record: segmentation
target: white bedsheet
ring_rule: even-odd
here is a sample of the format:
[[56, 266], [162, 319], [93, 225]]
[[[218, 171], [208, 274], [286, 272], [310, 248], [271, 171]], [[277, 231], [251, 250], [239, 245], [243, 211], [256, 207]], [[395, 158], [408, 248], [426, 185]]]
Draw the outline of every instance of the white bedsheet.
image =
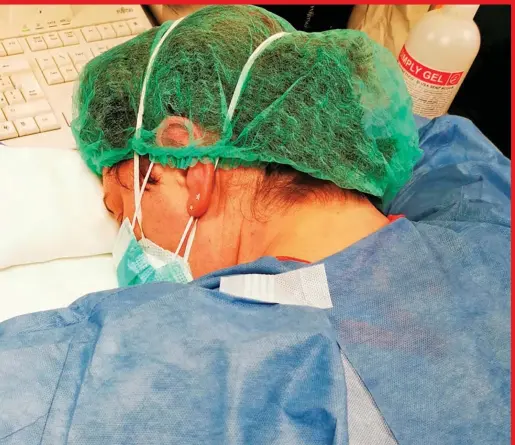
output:
[[85, 294], [118, 287], [111, 254], [86, 257], [59, 259], [42, 263], [36, 263], [11, 267], [0, 271], [0, 322], [18, 315], [45, 310], [54, 309], [67, 306]]

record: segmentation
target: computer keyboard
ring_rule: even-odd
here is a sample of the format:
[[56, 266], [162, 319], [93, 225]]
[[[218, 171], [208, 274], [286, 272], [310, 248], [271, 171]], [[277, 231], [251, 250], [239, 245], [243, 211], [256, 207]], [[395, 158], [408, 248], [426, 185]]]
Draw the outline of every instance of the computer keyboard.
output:
[[[19, 21], [18, 32], [14, 29], [14, 37], [4, 34], [0, 17], [0, 140], [4, 145], [74, 148], [75, 143], [69, 127], [72, 119], [72, 99], [79, 73], [88, 61], [117, 45], [123, 43], [151, 27], [151, 23], [140, 6], [96, 6], [80, 7], [77, 14], [73, 15], [73, 6], [65, 8], [57, 7], [47, 13], [44, 21], [36, 14], [36, 20]], [[39, 6], [39, 10], [46, 12], [51, 6]], [[5, 7], [0, 8], [28, 8], [15, 6]]]

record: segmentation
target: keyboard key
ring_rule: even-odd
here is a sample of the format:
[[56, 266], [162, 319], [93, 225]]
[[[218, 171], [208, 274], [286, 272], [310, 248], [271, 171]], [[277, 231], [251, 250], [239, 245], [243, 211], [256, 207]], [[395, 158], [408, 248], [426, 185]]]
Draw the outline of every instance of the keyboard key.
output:
[[104, 39], [109, 39], [114, 38], [117, 36], [113, 28], [110, 24], [105, 24], [97, 26], [97, 28], [103, 40]]
[[0, 73], [0, 92], [4, 92], [13, 89], [13, 86], [9, 77], [5, 75], [1, 75]]
[[26, 38], [27, 42], [29, 46], [32, 51], [38, 51], [47, 49], [47, 45], [45, 41], [41, 35], [34, 35]]
[[9, 105], [13, 105], [20, 104], [25, 102], [23, 96], [19, 90], [14, 89], [12, 90], [6, 91], [4, 95]]
[[76, 64], [80, 62], [84, 62], [84, 63], [90, 60], [91, 56], [89, 50], [87, 52], [85, 51], [80, 50], [78, 51], [74, 51], [69, 53], [70, 56], [75, 66]]
[[117, 37], [123, 37], [131, 35], [131, 31], [128, 26], [126, 22], [117, 22], [113, 24], [114, 29]]
[[5, 48], [8, 55], [14, 55], [23, 53], [23, 50], [18, 40], [14, 38], [12, 39], [7, 39], [2, 42]]
[[74, 67], [71, 65], [67, 65], [69, 66], [60, 67], [60, 71], [63, 77], [65, 82], [70, 82], [74, 81], [78, 78], [78, 74]]
[[28, 101], [45, 98], [44, 97], [44, 93], [40, 86], [38, 85], [35, 85], [31, 86], [25, 86], [27, 87], [22, 86], [21, 91], [26, 101]]
[[18, 89], [22, 89], [23, 87], [30, 86], [39, 85], [38, 82], [33, 73], [29, 72], [23, 72], [25, 73], [21, 73], [13, 74], [11, 77], [11, 81], [15, 88]]
[[59, 35], [64, 45], [67, 46], [79, 44], [79, 41], [74, 31], [73, 30], [69, 30], [67, 31], [63, 31], [59, 32]]
[[16, 105], [8, 106], [3, 109], [6, 117], [9, 121], [13, 121], [19, 119], [48, 113], [52, 111], [51, 107], [48, 101], [44, 100], [38, 100]]
[[8, 62], [0, 62], [0, 74], [5, 74], [9, 75], [18, 72], [26, 71], [30, 71], [30, 66], [27, 59], [17, 59], [15, 60], [11, 60]]
[[57, 32], [52, 32], [50, 33], [44, 34], [43, 37], [49, 49], [52, 48], [56, 48], [64, 46]]
[[54, 59], [57, 64], [58, 67], [60, 67], [73, 64], [68, 54], [63, 52], [64, 53], [59, 53], [55, 55], [54, 54]]
[[12, 122], [5, 122], [1, 124], [0, 125], [0, 140], [4, 140], [18, 137], [18, 134], [14, 125]]
[[109, 49], [108, 45], [104, 44], [99, 44], [91, 48], [92, 54], [93, 52], [93, 56], [96, 57], [105, 52], [109, 50]]
[[40, 115], [35, 117], [36, 122], [41, 132], [56, 130], [60, 128], [60, 125], [57, 120], [54, 114], [52, 113], [46, 113], [48, 114]]
[[7, 101], [4, 96], [3, 93], [0, 92], [0, 109], [8, 105]]
[[51, 56], [45, 56], [37, 58], [37, 62], [41, 70], [44, 71], [50, 69], [56, 69], [57, 67], [54, 60]]
[[132, 35], [138, 34], [146, 30], [146, 29], [142, 21], [138, 19], [133, 19], [128, 21], [127, 22], [127, 26], [128, 25]]
[[5, 116], [0, 108], [0, 123], [4, 122], [6, 121]]
[[7, 55], [7, 53], [3, 45], [2, 44], [1, 42], [0, 44], [0, 57], [8, 56]]
[[64, 80], [59, 70], [57, 69], [48, 69], [42, 72], [48, 84], [51, 85], [59, 84], [64, 82]]
[[35, 121], [33, 117], [26, 117], [28, 118], [23, 118], [15, 121], [14, 123], [17, 130], [19, 137], [23, 136], [39, 133], [39, 128]]
[[87, 43], [88, 42], [93, 42], [101, 40], [101, 36], [97, 29], [93, 26], [89, 26], [89, 27], [82, 28], [82, 33]]

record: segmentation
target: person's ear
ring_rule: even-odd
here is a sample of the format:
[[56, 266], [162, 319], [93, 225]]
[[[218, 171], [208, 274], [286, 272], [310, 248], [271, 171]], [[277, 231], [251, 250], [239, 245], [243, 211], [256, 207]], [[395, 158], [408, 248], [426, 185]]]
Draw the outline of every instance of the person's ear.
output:
[[205, 164], [199, 161], [194, 166], [187, 168], [186, 179], [186, 183], [188, 190], [187, 210], [190, 216], [198, 218], [204, 215], [207, 211], [211, 201], [214, 185], [214, 178], [215, 168], [212, 163]]
[[[178, 116], [171, 116], [164, 119], [161, 123], [156, 135], [156, 141], [158, 145], [166, 147], [175, 147], [179, 148], [189, 145], [194, 141], [200, 146], [212, 143], [216, 140], [217, 136], [213, 133], [203, 131], [201, 127], [186, 118]], [[208, 209], [210, 204], [214, 186], [214, 173], [215, 169], [212, 163], [204, 164], [199, 161], [193, 166], [188, 168], [185, 174], [186, 178], [186, 186], [188, 189], [187, 211], [189, 215], [198, 218], [204, 215]]]
[[164, 119], [159, 126], [156, 136], [156, 141], [159, 146], [168, 147], [176, 147], [178, 148], [187, 146], [192, 142], [201, 140], [203, 136], [203, 132], [199, 126], [193, 123], [189, 119], [178, 116], [171, 116]]

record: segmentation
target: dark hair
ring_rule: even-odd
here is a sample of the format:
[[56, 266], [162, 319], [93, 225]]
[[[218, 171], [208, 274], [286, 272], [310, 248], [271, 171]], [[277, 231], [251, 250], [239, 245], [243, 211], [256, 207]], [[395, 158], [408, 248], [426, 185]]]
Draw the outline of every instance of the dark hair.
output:
[[276, 203], [280, 203], [284, 208], [309, 198], [313, 198], [320, 202], [326, 202], [335, 199], [352, 199], [357, 200], [370, 199], [371, 197], [361, 192], [354, 190], [345, 190], [340, 188], [332, 182], [316, 178], [305, 173], [300, 172], [289, 166], [281, 164], [268, 164], [265, 168], [265, 174], [259, 182], [256, 191], [255, 199], [265, 204]]
[[[333, 199], [374, 200], [371, 196], [355, 190], [343, 190], [332, 182], [315, 178], [305, 173], [298, 171], [287, 165], [271, 163], [265, 166], [263, 176], [259, 181], [255, 190], [253, 207], [256, 209], [276, 205], [286, 208], [312, 197], [319, 202], [327, 202]], [[146, 156], [140, 156], [140, 183], [142, 183], [150, 165], [150, 159]], [[110, 168], [110, 173], [114, 174], [119, 185], [125, 188], [131, 188], [132, 184], [125, 184], [120, 180], [119, 169], [127, 161], [123, 161]], [[151, 172], [148, 181], [149, 185], [157, 184], [158, 180]]]
[[[120, 177], [120, 173], [119, 171], [122, 165], [129, 161], [125, 160], [120, 162], [109, 168], [109, 173], [113, 175], [120, 186], [127, 189], [132, 189], [132, 184], [129, 185], [122, 182]], [[147, 173], [148, 169], [150, 165], [150, 159], [146, 156], [140, 156], [139, 168], [140, 180], [140, 184], [142, 183]], [[148, 184], [151, 185], [157, 184], [158, 181], [151, 171], [151, 173], [148, 180]]]

